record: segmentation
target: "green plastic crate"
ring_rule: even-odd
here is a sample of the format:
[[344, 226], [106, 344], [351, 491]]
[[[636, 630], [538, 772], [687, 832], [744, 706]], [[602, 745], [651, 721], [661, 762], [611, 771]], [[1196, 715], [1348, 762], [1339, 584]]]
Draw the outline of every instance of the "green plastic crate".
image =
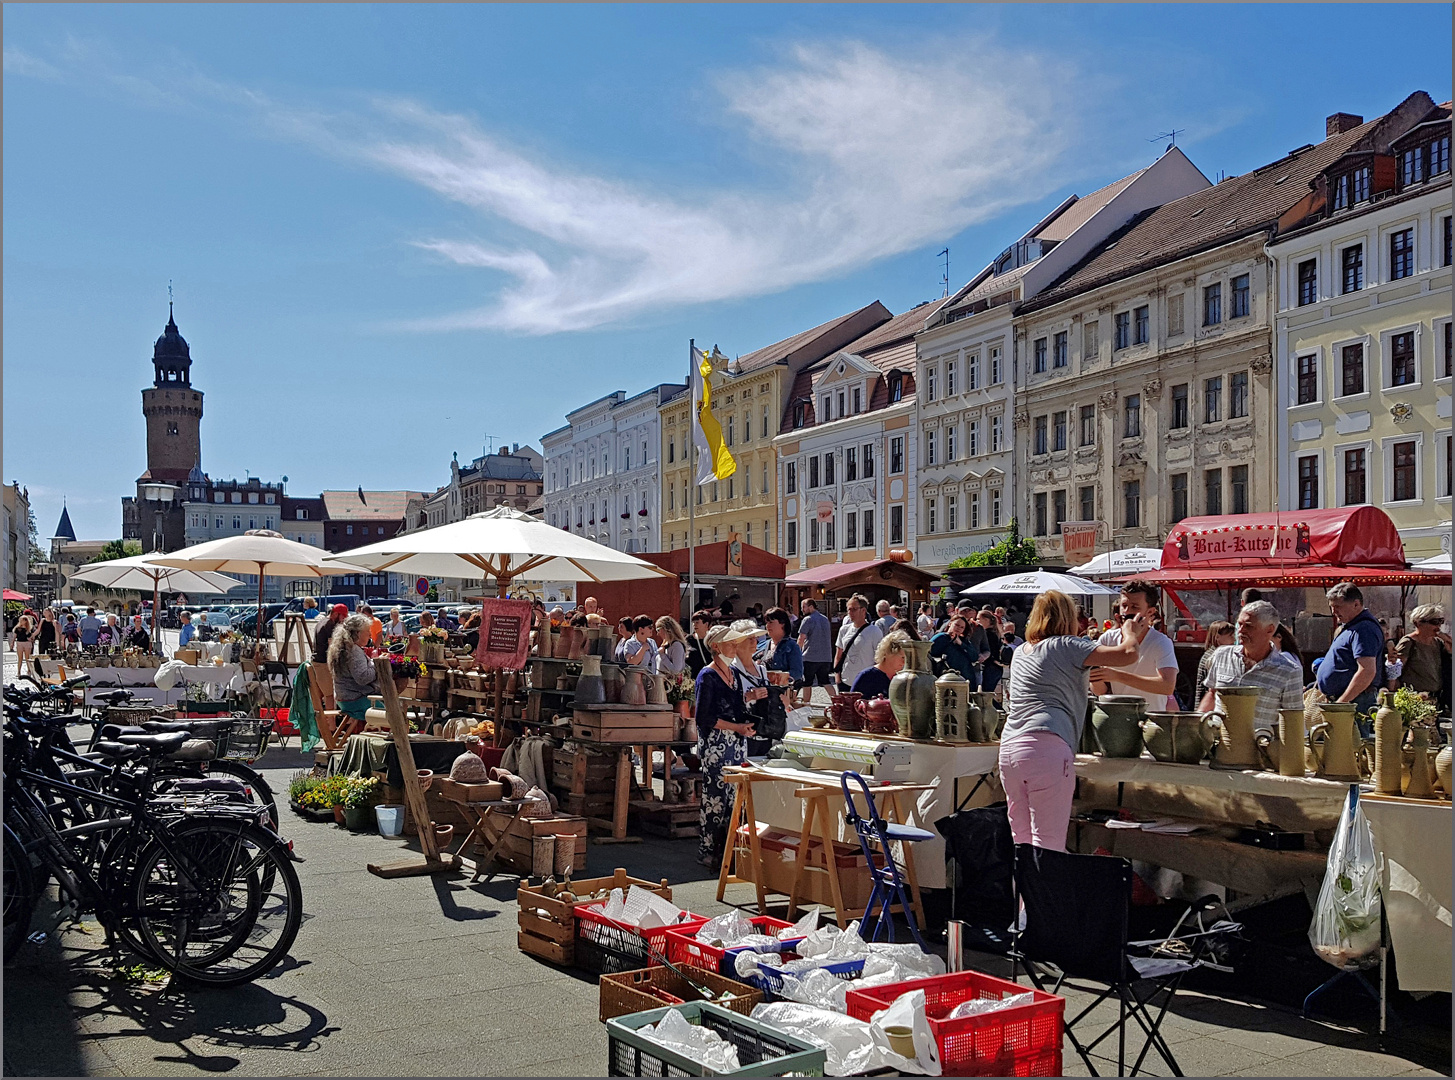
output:
[[[709, 1003], [692, 1002], [646, 1011], [608, 1020], [608, 1076], [784, 1076], [789, 1075], [824, 1076], [826, 1052], [778, 1029]], [[667, 1012], [675, 1010], [691, 1023], [708, 1026], [737, 1048], [741, 1068], [728, 1073], [717, 1073], [638, 1034], [638, 1029], [657, 1023]]]

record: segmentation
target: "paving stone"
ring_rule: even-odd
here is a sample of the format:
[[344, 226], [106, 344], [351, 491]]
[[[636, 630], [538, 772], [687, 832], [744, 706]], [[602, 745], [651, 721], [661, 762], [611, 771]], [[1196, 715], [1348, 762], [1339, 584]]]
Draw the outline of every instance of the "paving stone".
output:
[[1309, 1075], [1334, 1076], [1391, 1076], [1419, 1065], [1402, 1057], [1347, 1047], [1315, 1046], [1283, 1060], [1300, 1067]]

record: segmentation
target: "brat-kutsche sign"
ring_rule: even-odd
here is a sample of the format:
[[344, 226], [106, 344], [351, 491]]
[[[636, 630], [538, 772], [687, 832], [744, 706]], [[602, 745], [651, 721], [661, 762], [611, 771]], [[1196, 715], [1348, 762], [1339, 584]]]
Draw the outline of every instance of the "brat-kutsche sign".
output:
[[528, 658], [532, 608], [529, 601], [502, 599], [487, 599], [482, 602], [479, 640], [474, 657], [486, 669], [522, 670]]

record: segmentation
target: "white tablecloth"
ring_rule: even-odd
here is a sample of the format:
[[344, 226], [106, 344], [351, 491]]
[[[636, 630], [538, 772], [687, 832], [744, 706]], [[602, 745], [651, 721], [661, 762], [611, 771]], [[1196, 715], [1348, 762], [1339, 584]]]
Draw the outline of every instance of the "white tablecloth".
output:
[[[947, 888], [948, 884], [945, 865], [945, 843], [933, 827], [935, 821], [956, 809], [956, 781], [964, 777], [972, 787], [977, 777], [996, 771], [999, 745], [977, 745], [955, 746], [926, 743], [914, 743], [910, 774], [905, 782], [916, 784], [933, 784], [934, 788], [920, 793], [916, 800], [917, 815], [924, 827], [935, 833], [934, 839], [915, 843], [915, 863], [920, 885], [925, 888]], [[802, 826], [803, 800], [793, 796], [793, 785], [787, 783], [759, 784], [752, 786], [756, 818], [775, 827], [799, 830]], [[841, 816], [839, 838], [858, 843], [851, 830], [847, 835]], [[830, 800], [831, 806], [842, 809], [842, 797]], [[816, 759], [815, 765], [831, 765], [826, 759]], [[962, 783], [962, 794], [968, 794], [969, 787]]]
[[1360, 799], [1382, 861], [1382, 887], [1389, 933], [1396, 960], [1398, 984], [1405, 991], [1452, 991], [1452, 811], [1450, 802], [1396, 799], [1367, 795]]

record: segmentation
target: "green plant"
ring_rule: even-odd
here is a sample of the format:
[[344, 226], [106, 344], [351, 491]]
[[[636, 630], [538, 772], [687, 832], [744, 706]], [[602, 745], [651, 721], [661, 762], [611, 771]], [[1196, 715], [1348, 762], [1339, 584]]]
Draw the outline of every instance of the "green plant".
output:
[[1402, 687], [1393, 694], [1394, 707], [1400, 712], [1403, 728], [1408, 729], [1414, 726], [1431, 726], [1437, 717], [1437, 706], [1423, 694], [1408, 687]]
[[949, 569], [990, 566], [1022, 566], [1039, 564], [1040, 558], [1034, 539], [1020, 537], [1016, 519], [1012, 518], [1009, 524], [1009, 533], [989, 549], [957, 558], [948, 564]]
[[318, 787], [324, 783], [323, 778], [317, 777], [307, 770], [300, 770], [294, 774], [289, 783], [289, 797], [291, 802], [300, 802], [302, 797], [305, 793]]
[[359, 809], [372, 805], [376, 798], [377, 779], [373, 777], [350, 777], [344, 796], [342, 805], [347, 809]]
[[321, 781], [318, 785], [303, 792], [298, 801], [302, 808], [314, 810], [330, 810], [336, 806], [342, 806], [347, 795], [350, 778], [342, 775], [335, 775]]
[[682, 702], [695, 703], [695, 684], [685, 672], [674, 676], [669, 676], [666, 688], [669, 705], [676, 705]]

